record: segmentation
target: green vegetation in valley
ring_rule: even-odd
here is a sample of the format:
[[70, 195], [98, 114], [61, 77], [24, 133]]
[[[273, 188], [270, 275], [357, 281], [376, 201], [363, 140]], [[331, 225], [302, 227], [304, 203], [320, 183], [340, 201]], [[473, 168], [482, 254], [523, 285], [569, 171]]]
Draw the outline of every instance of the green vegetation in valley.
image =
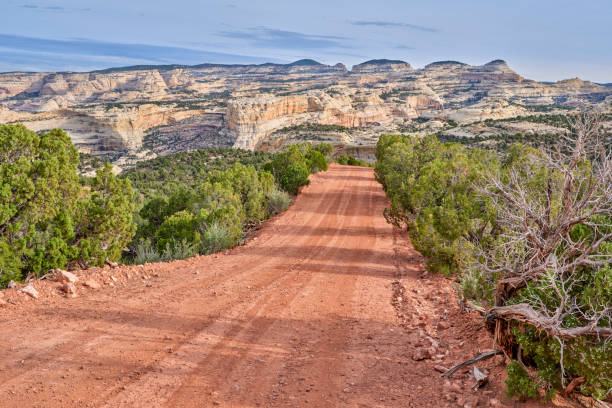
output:
[[441, 142], [448, 143], [459, 143], [467, 146], [485, 149], [494, 150], [501, 152], [507, 151], [514, 143], [520, 143], [538, 148], [541, 147], [552, 147], [558, 145], [562, 136], [555, 134], [530, 134], [516, 133], [514, 134], [495, 134], [484, 136], [479, 136], [467, 137], [441, 134], [437, 136]]
[[336, 160], [337, 163], [342, 165], [357, 166], [368, 167], [372, 167], [373, 165], [372, 164], [365, 161], [366, 160], [356, 158], [350, 155], [344, 154], [337, 157]]
[[575, 108], [559, 104], [537, 105], [527, 105], [511, 102], [509, 103], [512, 105], [517, 106], [528, 110], [534, 112], [544, 112], [542, 113], [551, 112], [557, 110], [571, 110]]
[[344, 126], [338, 125], [334, 125], [314, 123], [305, 123], [303, 124], [295, 125], [283, 128], [276, 131], [274, 133], [302, 132], [327, 132], [350, 133], [352, 129]]
[[385, 101], [392, 100], [397, 100], [404, 101], [410, 96], [419, 95], [419, 92], [415, 90], [411, 90], [393, 89], [393, 90], [382, 92], [379, 97]]
[[101, 169], [105, 166], [105, 161], [93, 155], [87, 153], [83, 153], [79, 152], [78, 173], [81, 174], [91, 172], [96, 170]]
[[544, 114], [540, 115], [536, 115], [520, 116], [510, 118], [502, 119], [487, 119], [478, 123], [483, 123], [488, 126], [494, 126], [498, 123], [503, 122], [526, 122], [543, 124], [564, 129], [569, 129], [568, 115], [563, 114]]
[[253, 166], [256, 170], [260, 171], [266, 163], [272, 159], [272, 154], [262, 152], [228, 148], [210, 148], [187, 152], [182, 152], [158, 157], [154, 159], [138, 162], [134, 167], [123, 172], [121, 177], [129, 179], [134, 187], [145, 200], [155, 196], [169, 196], [176, 190], [180, 188], [194, 189], [207, 178], [213, 172], [226, 170], [237, 163], [247, 166]]

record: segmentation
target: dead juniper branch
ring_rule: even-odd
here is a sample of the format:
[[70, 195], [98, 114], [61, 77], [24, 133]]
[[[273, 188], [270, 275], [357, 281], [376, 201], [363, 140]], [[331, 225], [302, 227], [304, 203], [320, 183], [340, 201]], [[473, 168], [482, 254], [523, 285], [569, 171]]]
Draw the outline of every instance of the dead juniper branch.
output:
[[[607, 249], [612, 239], [612, 156], [601, 137], [602, 117], [597, 114], [584, 114], [569, 121], [574, 133], [564, 139], [570, 144], [568, 153], [559, 146], [554, 150], [546, 151], [527, 148], [520, 152], [482, 190], [497, 211], [496, 226], [501, 231], [494, 246], [477, 248], [477, 260], [473, 268], [497, 281], [494, 293], [494, 307], [487, 312], [488, 321], [493, 323], [497, 342], [508, 356], [517, 349], [511, 340], [510, 321], [525, 323], [558, 340], [562, 354], [565, 340], [587, 335], [597, 342], [606, 342], [612, 339], [612, 309], [610, 296], [585, 300], [580, 296], [588, 272], [594, 276], [612, 264], [612, 253]], [[520, 293], [520, 300], [517, 305], [515, 299]], [[560, 368], [563, 376], [563, 360]]]
[[446, 377], [451, 378], [454, 373], [460, 369], [475, 363], [479, 361], [493, 356], [502, 353], [501, 351], [497, 350], [492, 350], [480, 354], [473, 358], [465, 361], [456, 365], [449, 369], [445, 372], [440, 375], [440, 377]]

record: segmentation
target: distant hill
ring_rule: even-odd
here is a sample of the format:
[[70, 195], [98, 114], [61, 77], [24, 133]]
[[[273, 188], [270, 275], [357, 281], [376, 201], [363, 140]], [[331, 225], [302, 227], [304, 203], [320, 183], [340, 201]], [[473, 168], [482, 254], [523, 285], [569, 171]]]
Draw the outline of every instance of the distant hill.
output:
[[320, 66], [325, 65], [321, 63], [312, 59], [303, 59], [287, 64], [284, 65], [288, 66]]
[[220, 64], [206, 63], [194, 65], [173, 64], [167, 65], [139, 65], [120, 67], [109, 68], [101, 70], [92, 71], [92, 72], [105, 74], [106, 73], [131, 71], [144, 70], [154, 70], [165, 71], [177, 69], [197, 69], [217, 67], [222, 68], [226, 68], [247, 67], [251, 66], [255, 67], [276, 66], [282, 67], [283, 66], [287, 67], [300, 66], [323, 66], [324, 64], [311, 59], [302, 59], [286, 64], [271, 63], [255, 64]]

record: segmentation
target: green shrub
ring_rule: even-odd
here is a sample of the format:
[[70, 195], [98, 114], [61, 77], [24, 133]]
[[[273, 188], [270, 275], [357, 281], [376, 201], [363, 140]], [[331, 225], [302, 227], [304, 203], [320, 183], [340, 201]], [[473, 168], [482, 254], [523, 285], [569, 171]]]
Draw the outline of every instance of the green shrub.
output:
[[289, 195], [285, 192], [278, 189], [274, 189], [268, 193], [267, 200], [268, 198], [268, 214], [273, 215], [284, 211], [288, 208], [291, 203], [291, 199]]
[[[459, 275], [464, 297], [473, 299], [488, 309], [488, 316], [500, 334], [497, 345], [509, 354], [522, 350], [524, 362], [538, 371], [537, 384], [517, 362], [508, 367], [508, 393], [524, 397], [535, 397], [539, 386], [548, 390], [563, 389], [573, 378], [584, 377], [586, 381], [579, 386], [580, 393], [604, 400], [612, 391], [612, 382], [608, 374], [612, 369], [612, 348], [605, 336], [612, 323], [609, 306], [612, 301], [612, 266], [609, 261], [612, 254], [612, 217], [609, 206], [601, 206], [601, 202], [609, 202], [609, 161], [603, 146], [589, 145], [589, 136], [597, 142], [597, 129], [588, 127], [597, 122], [587, 119], [577, 132], [582, 142], [560, 148], [553, 156], [529, 146], [514, 144], [501, 154], [451, 143], [440, 144], [435, 137], [381, 136], [377, 145], [375, 175], [390, 199], [390, 206], [383, 212], [389, 222], [406, 228], [416, 249], [426, 257], [428, 270]], [[563, 153], [562, 148], [574, 149], [571, 154]], [[596, 160], [590, 157], [602, 153]]]
[[538, 395], [538, 385], [529, 375], [526, 369], [520, 365], [517, 361], [513, 360], [506, 366], [508, 377], [505, 381], [506, 387], [507, 387], [506, 392], [509, 397], [517, 396], [521, 398], [522, 400], [526, 398], [536, 398]]
[[370, 166], [366, 161], [362, 159], [358, 159], [350, 155], [340, 155], [336, 160], [338, 164], [344, 165], [355, 166], [369, 167]]
[[131, 240], [135, 229], [132, 219], [134, 211], [133, 192], [129, 181], [116, 179], [109, 164], [98, 170], [95, 177], [82, 179], [89, 184], [83, 187], [77, 174], [78, 154], [67, 134], [58, 128], [38, 135], [21, 125], [0, 125], [0, 286], [4, 286], [9, 280], [19, 280], [29, 274], [39, 275], [53, 268], [64, 268], [68, 262], [77, 261], [83, 266], [92, 265], [101, 265], [106, 259], [117, 260], [126, 244]]
[[305, 156], [309, 169], [311, 173], [316, 173], [320, 171], [325, 171], [328, 169], [328, 165], [324, 155], [318, 151], [311, 150]]
[[174, 260], [179, 260], [189, 258], [193, 256], [198, 253], [198, 244], [184, 240], [179, 241], [167, 242], [164, 250], [161, 255], [161, 261], [166, 262]]
[[[201, 252], [209, 252], [231, 247], [239, 243], [245, 231], [270, 216], [289, 207], [290, 199], [284, 189], [296, 193], [299, 187], [308, 183], [309, 169], [317, 171], [326, 169], [327, 163], [322, 152], [331, 152], [332, 148], [330, 144], [321, 144], [318, 150], [307, 142], [290, 146], [286, 151], [270, 156], [272, 160], [263, 165], [260, 154], [237, 150], [232, 152], [235, 156], [229, 155], [230, 151], [219, 149], [212, 149], [184, 154], [173, 155], [171, 159], [159, 158], [138, 164], [136, 170], [126, 172], [126, 177], [136, 182], [145, 198], [139, 211], [134, 215], [133, 219], [138, 228], [130, 247], [137, 258], [140, 252], [147, 253], [140, 242], [149, 241], [162, 261], [167, 253], [175, 253], [178, 245], [193, 244]], [[211, 160], [212, 155], [222, 155], [221, 159]], [[189, 163], [188, 159], [194, 160], [194, 164]]]
[[134, 235], [136, 229], [132, 219], [135, 209], [133, 193], [129, 180], [119, 179], [113, 174], [111, 165], [107, 163], [103, 169], [97, 171], [96, 177], [92, 180], [89, 192], [82, 196], [76, 220], [74, 243], [79, 249], [78, 258], [82, 264], [102, 266], [106, 260], [117, 261], [121, 256], [123, 249], [130, 241]]
[[234, 244], [232, 237], [227, 227], [216, 221], [211, 223], [202, 235], [202, 252], [209, 254], [218, 252], [232, 247]]
[[205, 219], [206, 230], [208, 230], [209, 226], [215, 224], [221, 226], [225, 229], [231, 246], [237, 245], [241, 240], [243, 233], [243, 228], [242, 230], [243, 223], [235, 207], [231, 206], [223, 206], [225, 207], [216, 208], [207, 215]]
[[285, 191], [291, 194], [297, 194], [300, 187], [308, 184], [308, 177], [310, 173], [306, 159], [301, 150], [306, 150], [306, 146], [295, 145], [291, 145], [287, 151], [277, 154], [271, 162], [267, 165], [267, 169], [273, 174], [278, 185]]
[[198, 243], [200, 238], [196, 226], [193, 215], [184, 210], [176, 213], [167, 218], [156, 232], [156, 245], [157, 249], [160, 253], [166, 250], [169, 244], [171, 247], [176, 242], [183, 242]]
[[133, 264], [139, 265], [147, 263], [161, 262], [161, 257], [159, 253], [149, 240], [141, 241], [137, 246], [135, 250], [135, 255], [133, 259]]
[[380, 138], [377, 148], [376, 178], [382, 184], [392, 204], [384, 213], [388, 221], [398, 226], [405, 226], [408, 230], [415, 248], [426, 257], [428, 270], [446, 273], [458, 273], [472, 251], [471, 243], [483, 239], [493, 213], [487, 201], [478, 193], [477, 186], [483, 182], [484, 175], [498, 165], [491, 153], [476, 149], [471, 150], [456, 144], [442, 145], [433, 137], [418, 138], [387, 136]]
[[331, 157], [333, 153], [333, 147], [331, 143], [328, 143], [325, 142], [314, 145], [313, 148], [314, 150], [321, 153], [325, 158]]
[[286, 168], [280, 178], [280, 184], [283, 189], [289, 193], [294, 195], [298, 193], [300, 187], [304, 186], [309, 184], [308, 175], [309, 177], [309, 172], [306, 166], [302, 164], [292, 165]]

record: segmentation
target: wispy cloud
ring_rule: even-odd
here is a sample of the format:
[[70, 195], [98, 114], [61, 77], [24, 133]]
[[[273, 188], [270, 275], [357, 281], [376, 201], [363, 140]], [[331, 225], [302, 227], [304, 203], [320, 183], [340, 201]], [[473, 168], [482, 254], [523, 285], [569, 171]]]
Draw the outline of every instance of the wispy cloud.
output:
[[415, 50], [416, 48], [411, 46], [405, 45], [397, 45], [393, 48], [403, 50]]
[[[180, 47], [105, 42], [82, 39], [64, 40], [46, 39], [0, 34], [0, 71], [13, 70], [30, 70], [36, 60], [41, 62], [35, 70], [55, 71], [60, 70], [79, 70], [86, 65], [88, 69], [106, 68], [110, 66], [138, 64], [185, 64], [218, 63], [228, 64], [237, 63], [252, 63], [275, 62], [279, 61], [257, 57]], [[88, 60], [95, 60], [93, 66]]]
[[69, 8], [61, 6], [41, 6], [34, 4], [23, 4], [18, 7], [45, 12], [43, 11], [60, 12], [66, 12], [91, 11], [91, 8]]
[[217, 34], [222, 37], [233, 39], [244, 40], [255, 47], [295, 50], [295, 49], [308, 50], [317, 50], [335, 48], [351, 48], [345, 42], [347, 38], [338, 36], [316, 35], [276, 29], [265, 27], [257, 27], [245, 30], [222, 31]]
[[351, 23], [356, 26], [370, 26], [392, 28], [403, 28], [421, 31], [426, 32], [438, 32], [439, 30], [435, 28], [406, 23], [401, 22], [381, 21], [355, 21]]

